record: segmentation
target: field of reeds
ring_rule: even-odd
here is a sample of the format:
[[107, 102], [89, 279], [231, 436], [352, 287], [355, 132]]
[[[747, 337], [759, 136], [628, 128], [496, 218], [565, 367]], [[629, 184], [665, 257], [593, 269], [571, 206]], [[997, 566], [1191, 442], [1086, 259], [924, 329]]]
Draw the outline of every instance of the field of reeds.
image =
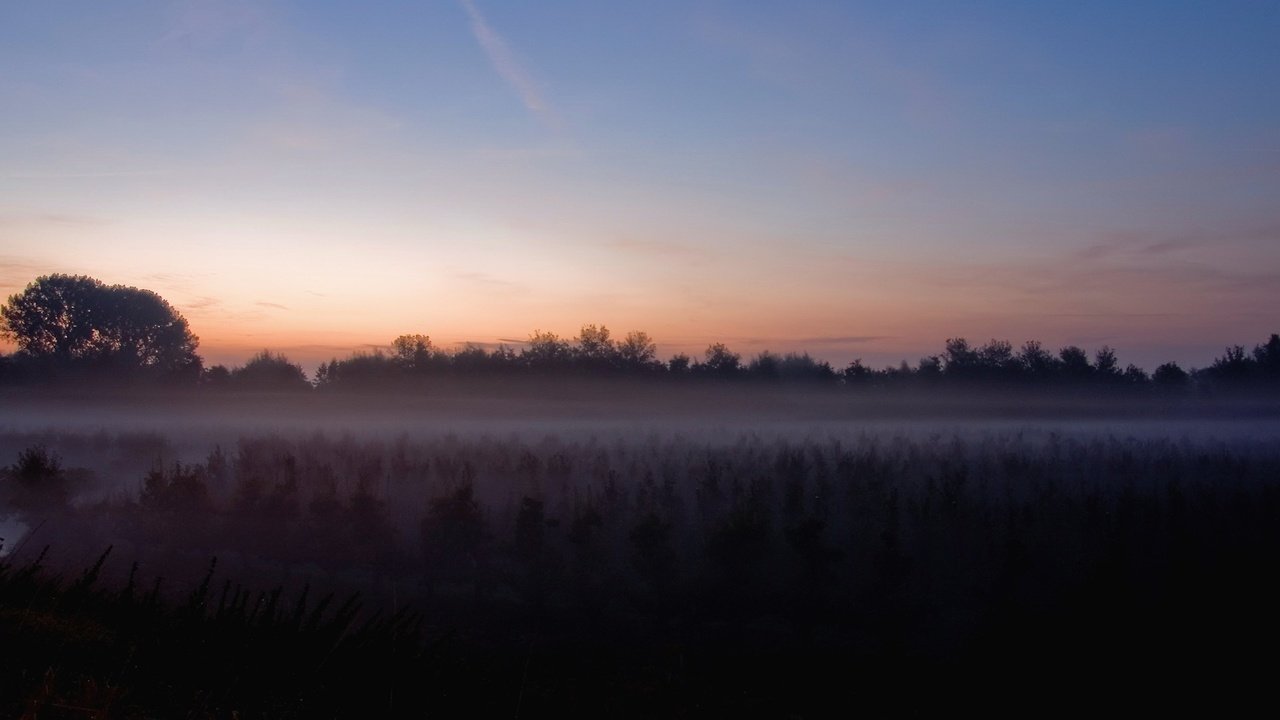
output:
[[253, 435], [205, 448], [159, 434], [5, 433], [0, 448], [12, 459], [0, 478], [0, 502], [25, 529], [0, 562], [0, 715], [22, 717], [341, 717], [448, 715], [826, 716], [834, 703], [852, 712], [899, 716], [976, 702], [990, 710], [1087, 708], [1104, 696], [1138, 709], [1202, 701], [1221, 709], [1266, 686], [1280, 629], [1280, 445], [1264, 437], [1232, 440], [1010, 429], [987, 432], [841, 432], [805, 437], [747, 433], [716, 439], [653, 433], [528, 437]]

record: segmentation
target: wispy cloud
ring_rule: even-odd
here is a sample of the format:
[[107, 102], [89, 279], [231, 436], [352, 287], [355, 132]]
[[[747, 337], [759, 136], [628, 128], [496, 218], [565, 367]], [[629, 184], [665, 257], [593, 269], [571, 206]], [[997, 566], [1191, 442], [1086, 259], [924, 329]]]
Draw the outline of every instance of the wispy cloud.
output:
[[906, 274], [927, 285], [956, 305], [1008, 311], [1025, 316], [1096, 321], [1111, 320], [1156, 320], [1211, 312], [1221, 315], [1236, 314], [1263, 306], [1280, 290], [1280, 277], [1262, 268], [1275, 264], [1269, 253], [1253, 252], [1245, 260], [1232, 258], [1197, 260], [1143, 243], [1126, 252], [1089, 254], [1069, 253], [1045, 258], [923, 266]]
[[1119, 230], [1101, 233], [1097, 240], [1071, 253], [1073, 259], [1086, 262], [1124, 259], [1150, 261], [1184, 252], [1237, 245], [1273, 246], [1280, 237], [1280, 220], [1267, 219], [1260, 222], [1235, 223], [1225, 227], [1188, 229], [1171, 232], [1155, 230]]
[[554, 127], [559, 124], [558, 117], [542, 95], [540, 88], [526, 68], [518, 61], [505, 39], [492, 28], [472, 0], [459, 0], [469, 17], [472, 33], [488, 57], [495, 70], [517, 93], [528, 110], [542, 121]]
[[1053, 318], [1111, 319], [1116, 318], [1148, 319], [1181, 317], [1185, 313], [1141, 313], [1119, 312], [1103, 312], [1089, 313], [1081, 312], [1079, 313], [1038, 313], [1036, 317]]
[[173, 284], [182, 285], [198, 279], [200, 275], [196, 273], [180, 272], [153, 272], [139, 276], [142, 281], [152, 282], [171, 283]]
[[879, 341], [897, 339], [896, 336], [872, 335], [864, 336], [826, 336], [799, 338], [793, 342], [808, 345], [839, 345], [873, 343]]
[[186, 308], [199, 311], [218, 306], [221, 302], [219, 299], [208, 296], [200, 296], [195, 299], [184, 304]]
[[504, 347], [509, 347], [513, 344], [525, 344], [525, 340], [504, 339], [500, 338], [495, 342], [466, 340], [468, 341], [458, 341], [448, 344], [455, 350], [464, 350], [474, 348], [479, 348], [488, 351], [492, 351]]
[[523, 293], [528, 291], [527, 287], [521, 283], [497, 277], [483, 272], [468, 271], [464, 272], [450, 272], [450, 277], [486, 291], [513, 293]]
[[1187, 248], [1192, 245], [1192, 241], [1177, 239], [1168, 239], [1149, 243], [1141, 248], [1141, 252], [1153, 255], [1161, 255]]
[[272, 302], [263, 301], [259, 301], [254, 303], [255, 305], [263, 307], [281, 310], [288, 310], [289, 308], [284, 305]]
[[765, 349], [780, 348], [789, 351], [800, 350], [812, 346], [840, 346], [864, 344], [881, 340], [891, 339], [891, 336], [812, 337], [804, 338], [790, 338], [783, 336], [773, 337], [729, 337], [719, 340], [731, 346], [761, 347]]

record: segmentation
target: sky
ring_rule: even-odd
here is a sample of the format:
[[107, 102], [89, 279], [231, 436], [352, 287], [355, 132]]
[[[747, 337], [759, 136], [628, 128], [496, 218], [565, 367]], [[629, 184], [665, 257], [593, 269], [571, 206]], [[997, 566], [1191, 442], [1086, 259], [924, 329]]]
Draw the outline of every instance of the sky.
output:
[[187, 317], [207, 362], [239, 363], [266, 347], [309, 366], [410, 333], [429, 334], [437, 344], [518, 342], [537, 329], [572, 337], [584, 323], [649, 332], [664, 357], [722, 341], [740, 352], [805, 351], [841, 366], [858, 357], [875, 367], [938, 353], [948, 337], [1116, 347], [1122, 363], [1206, 365], [1228, 345], [1260, 343], [1280, 325], [1280, 1], [1011, 2], [598, 1], [14, 0], [0, 4], [0, 294], [7, 298], [44, 273], [73, 273], [156, 291]]

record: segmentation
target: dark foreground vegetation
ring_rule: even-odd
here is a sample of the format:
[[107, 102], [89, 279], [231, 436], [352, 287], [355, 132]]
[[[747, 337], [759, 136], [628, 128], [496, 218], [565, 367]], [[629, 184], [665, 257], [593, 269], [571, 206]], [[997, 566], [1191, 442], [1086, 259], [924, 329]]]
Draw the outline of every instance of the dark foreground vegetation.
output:
[[0, 715], [19, 717], [347, 717], [449, 715], [734, 716], [908, 715], [968, 708], [1009, 715], [1203, 708], [1222, 712], [1261, 695], [1273, 678], [1280, 627], [1280, 448], [1271, 440], [1210, 441], [1015, 432], [983, 435], [849, 435], [798, 440], [751, 437], [714, 441], [652, 436], [582, 439], [247, 437], [198, 459], [180, 457], [168, 439], [152, 435], [15, 435], [1, 437], [6, 448], [23, 447], [0, 478], [1, 501], [33, 529], [0, 569]]

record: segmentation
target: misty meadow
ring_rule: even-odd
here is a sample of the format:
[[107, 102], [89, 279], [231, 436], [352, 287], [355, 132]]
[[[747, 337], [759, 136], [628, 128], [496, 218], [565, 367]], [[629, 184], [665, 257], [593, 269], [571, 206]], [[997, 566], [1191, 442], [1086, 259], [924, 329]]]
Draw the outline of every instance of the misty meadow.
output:
[[863, 708], [892, 714], [939, 708], [940, 698], [910, 694], [917, 682], [951, 695], [993, 676], [1031, 693], [1139, 664], [1165, 681], [1259, 672], [1247, 654], [1275, 640], [1280, 462], [1272, 421], [1268, 440], [1035, 430], [830, 432], [806, 436], [749, 433], [702, 438], [648, 434], [373, 437], [345, 434], [247, 435], [198, 456], [199, 441], [148, 434], [7, 432], [0, 440], [16, 462], [4, 471], [4, 501], [31, 533], [4, 561], [1, 577], [9, 682], [33, 675], [48, 707], [84, 702], [102, 711], [223, 714], [242, 707], [264, 716], [455, 712], [661, 716], [728, 712], [821, 714], [838, 693], [856, 693]]
[[[915, 683], [963, 697], [994, 676], [1019, 688], [984, 702], [1003, 709], [1067, 683], [1137, 665], [1165, 680], [1261, 671], [1242, 659], [1280, 636], [1271, 609], [1280, 598], [1273, 558], [1280, 549], [1280, 417], [1277, 336], [1251, 350], [1233, 346], [1204, 370], [1119, 368], [1113, 349], [1048, 352], [1037, 343], [947, 341], [943, 354], [874, 372], [855, 359], [840, 373], [806, 355], [761, 353], [746, 361], [722, 344], [710, 344], [703, 358], [656, 359], [654, 341], [637, 331], [616, 342], [604, 326], [586, 325], [573, 341], [535, 332], [523, 349], [441, 351], [424, 335], [400, 336], [388, 349], [323, 363], [313, 378], [281, 354], [264, 351], [241, 366], [204, 368], [184, 319], [154, 292], [48, 275], [9, 300], [2, 313], [20, 350], [5, 360], [0, 500], [6, 537], [0, 571], [7, 706], [17, 713], [292, 717], [432, 714], [825, 715], [845, 692], [874, 714], [930, 712], [946, 705], [939, 695], [914, 695]], [[1087, 705], [1101, 685], [1070, 701]]]

